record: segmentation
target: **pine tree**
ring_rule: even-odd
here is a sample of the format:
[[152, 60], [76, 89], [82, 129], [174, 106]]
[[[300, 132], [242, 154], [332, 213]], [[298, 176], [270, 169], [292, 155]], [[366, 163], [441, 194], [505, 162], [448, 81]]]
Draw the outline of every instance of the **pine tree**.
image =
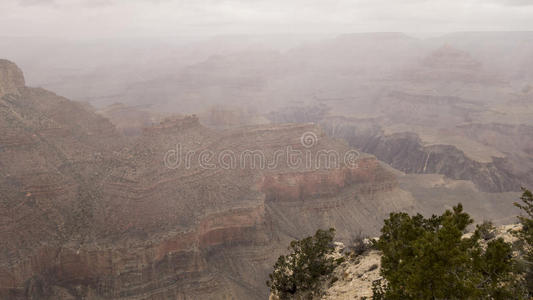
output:
[[533, 297], [533, 195], [531, 191], [524, 188], [522, 188], [523, 193], [520, 199], [522, 203], [514, 203], [514, 205], [522, 210], [526, 214], [517, 217], [522, 226], [522, 229], [514, 233], [522, 242], [524, 255], [525, 283], [530, 297]]
[[269, 276], [270, 280], [267, 282], [267, 286], [281, 299], [290, 299], [293, 295], [306, 293], [310, 296], [316, 295], [320, 293], [320, 281], [326, 276], [332, 273], [335, 268], [341, 261], [330, 257], [335, 249], [333, 242], [335, 234], [335, 230], [331, 228], [328, 230], [318, 230], [315, 235], [300, 240], [292, 241], [289, 248], [290, 254], [280, 256], [274, 266], [274, 270]]
[[466, 229], [473, 221], [468, 214], [464, 212], [461, 203], [452, 210], [447, 210], [443, 215], [426, 218], [419, 214], [412, 217], [404, 213], [392, 213], [383, 226], [380, 237], [375, 246], [383, 252], [381, 274], [386, 281], [373, 284], [374, 299], [505, 299], [516, 298], [515, 285], [516, 277], [513, 273], [512, 252], [511, 245], [500, 239], [490, 241], [485, 249], [479, 244], [481, 233], [480, 227], [470, 238], [463, 238]]

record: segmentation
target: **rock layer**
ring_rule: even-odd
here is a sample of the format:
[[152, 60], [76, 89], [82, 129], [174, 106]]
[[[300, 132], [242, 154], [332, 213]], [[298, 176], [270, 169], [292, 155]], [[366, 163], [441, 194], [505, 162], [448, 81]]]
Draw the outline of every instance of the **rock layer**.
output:
[[[333, 150], [341, 154], [351, 149], [344, 144], [328, 137], [314, 124], [257, 126], [219, 131], [203, 127], [195, 116], [170, 119], [146, 129], [135, 139], [127, 139], [107, 120], [85, 106], [40, 89], [25, 87], [15, 68], [8, 64], [0, 74], [12, 74], [2, 84], [4, 93], [0, 100], [0, 237], [0, 299], [253, 299], [265, 297], [268, 293], [264, 282], [274, 260], [282, 252], [289, 240], [307, 235], [319, 228], [335, 226], [341, 238], [364, 229], [374, 234], [388, 212], [395, 209], [410, 210], [413, 205], [410, 195], [398, 188], [396, 178], [379, 164], [373, 156], [362, 155], [356, 167], [340, 163], [332, 168], [289, 165], [286, 159], [274, 160], [277, 154], [288, 149], [316, 157], [320, 150]], [[302, 134], [315, 132], [316, 144], [309, 148], [301, 142]], [[235, 162], [227, 167], [221, 153], [234, 153]], [[200, 154], [211, 151], [218, 159], [203, 161]], [[252, 161], [259, 150], [267, 164]], [[179, 153], [179, 160], [172, 159]]]
[[[464, 152], [453, 145], [439, 144], [425, 145], [416, 133], [407, 131], [386, 135], [381, 126], [371, 120], [363, 120], [339, 118], [325, 119], [322, 124], [328, 134], [333, 137], [345, 139], [350, 145], [368, 153], [375, 155], [378, 159], [387, 163], [393, 167], [406, 173], [423, 174], [442, 174], [452, 179], [472, 181], [480, 190], [490, 192], [499, 192], [520, 191], [520, 187], [530, 185], [533, 181], [533, 174], [530, 167], [532, 162], [526, 155], [518, 157], [519, 156], [492, 157], [491, 162], [479, 162], [467, 156]], [[460, 128], [461, 132], [469, 136], [479, 138], [482, 143], [490, 145], [486, 140], [495, 135], [493, 128], [500, 128], [500, 126], [481, 125], [471, 125]], [[501, 147], [502, 151], [509, 150], [509, 144], [521, 146], [526, 153], [529, 148], [525, 126], [521, 126], [516, 130], [503, 126], [508, 129], [506, 139], [510, 142]], [[490, 138], [490, 142], [497, 143], [497, 139]], [[525, 142], [519, 142], [525, 138]], [[513, 132], [517, 132], [513, 137]]]

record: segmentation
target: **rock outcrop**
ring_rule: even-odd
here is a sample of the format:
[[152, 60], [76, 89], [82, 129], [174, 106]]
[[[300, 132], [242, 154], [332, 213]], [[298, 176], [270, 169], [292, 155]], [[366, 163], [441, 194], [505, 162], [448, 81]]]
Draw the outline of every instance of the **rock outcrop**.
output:
[[160, 122], [164, 118], [159, 114], [154, 113], [139, 107], [132, 107], [119, 103], [115, 103], [104, 108], [98, 111], [98, 113], [111, 121], [116, 127], [120, 131], [127, 136], [137, 136], [141, 133], [143, 128], [151, 126]]
[[12, 62], [8, 61], [9, 60], [0, 59], [0, 97], [6, 94], [17, 94], [19, 88], [25, 87], [25, 82], [24, 78], [23, 73], [17, 65]]

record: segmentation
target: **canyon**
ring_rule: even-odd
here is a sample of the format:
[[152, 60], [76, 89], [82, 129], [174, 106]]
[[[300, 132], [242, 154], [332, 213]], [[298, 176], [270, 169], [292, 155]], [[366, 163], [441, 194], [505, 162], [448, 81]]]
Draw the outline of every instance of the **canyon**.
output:
[[[505, 49], [500, 43], [520, 40], [522, 36], [479, 38], [484, 44], [494, 41], [494, 55], [463, 41], [463, 36], [451, 35], [423, 42], [400, 33], [347, 35], [294, 47], [285, 52], [256, 50], [245, 42], [247, 51], [228, 49], [204, 59], [193, 55], [197, 61], [177, 70], [150, 70], [142, 74], [148, 79], [128, 85], [127, 92], [110, 89], [87, 89], [95, 99], [81, 97], [83, 88], [109, 84], [97, 80], [57, 85], [61, 92], [88, 102], [70, 100], [44, 88], [30, 87], [20, 68], [11, 61], [0, 60], [0, 284], [0, 299], [266, 299], [270, 293], [264, 284], [275, 260], [291, 241], [311, 234], [320, 228], [336, 227], [338, 241], [347, 242], [356, 235], [376, 236], [389, 212], [398, 211], [430, 215], [461, 202], [475, 220], [491, 220], [498, 224], [514, 224], [517, 212], [511, 203], [519, 197], [520, 186], [533, 186], [533, 130], [529, 71], [518, 63], [509, 63], [513, 67], [501, 72], [501, 61], [489, 60]], [[341, 159], [328, 167], [328, 153], [357, 153], [355, 166]], [[297, 166], [289, 162], [287, 149], [305, 155]], [[306, 144], [303, 136], [313, 136], [312, 145]], [[63, 77], [55, 68], [49, 78]], [[110, 99], [104, 94], [110, 91], [119, 93]]]
[[2, 61], [1, 136], [0, 151], [1, 223], [0, 296], [7, 299], [128, 299], [259, 298], [268, 296], [264, 281], [272, 262], [291, 239], [307, 234], [320, 227], [338, 226], [342, 237], [363, 230], [377, 230], [380, 222], [390, 209], [410, 210], [415, 203], [408, 193], [399, 189], [397, 179], [372, 156], [361, 154], [357, 168], [342, 166], [332, 169], [293, 168], [283, 163], [272, 169], [253, 168], [252, 164], [236, 169], [203, 168], [194, 159], [188, 168], [168, 168], [164, 161], [165, 153], [179, 145], [198, 154], [205, 148], [218, 152], [229, 149], [238, 153], [250, 149], [261, 149], [268, 158], [277, 150], [287, 146], [304, 151], [300, 138], [305, 131], [318, 134], [318, 144], [308, 151], [315, 153], [321, 149], [348, 151], [349, 146], [326, 136], [315, 124], [263, 125], [219, 131], [202, 126], [196, 116], [169, 119], [145, 129], [135, 139], [124, 135], [110, 122], [96, 113], [90, 106], [68, 100], [43, 89], [26, 87], [20, 69], [10, 62]]

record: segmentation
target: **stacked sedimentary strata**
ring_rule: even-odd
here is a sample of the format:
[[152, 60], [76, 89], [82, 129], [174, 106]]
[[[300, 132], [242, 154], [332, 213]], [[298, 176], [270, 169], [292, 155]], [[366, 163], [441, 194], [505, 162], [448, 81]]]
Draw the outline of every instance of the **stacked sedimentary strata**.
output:
[[[135, 139], [126, 138], [106, 119], [98, 115], [91, 109], [42, 89], [25, 87], [21, 71], [12, 63], [0, 60], [0, 299], [252, 299], [269, 295], [264, 282], [273, 262], [290, 240], [307, 235], [319, 228], [335, 226], [341, 238], [362, 230], [375, 233], [385, 215], [392, 210], [410, 210], [413, 201], [408, 194], [398, 188], [395, 176], [381, 166], [373, 156], [361, 154], [356, 164], [347, 164], [342, 156], [351, 149], [344, 144], [327, 137], [314, 124], [258, 126], [217, 131], [202, 126], [195, 116], [168, 120], [146, 129]], [[319, 152], [332, 150], [339, 154], [339, 159], [332, 166], [317, 163]], [[286, 160], [288, 148], [303, 156], [302, 164], [294, 165]], [[214, 153], [215, 160], [201, 161], [201, 152]], [[303, 142], [301, 136], [311, 131], [312, 145]], [[309, 167], [304, 163], [308, 153], [311, 158]], [[257, 157], [258, 150], [264, 157]]]

